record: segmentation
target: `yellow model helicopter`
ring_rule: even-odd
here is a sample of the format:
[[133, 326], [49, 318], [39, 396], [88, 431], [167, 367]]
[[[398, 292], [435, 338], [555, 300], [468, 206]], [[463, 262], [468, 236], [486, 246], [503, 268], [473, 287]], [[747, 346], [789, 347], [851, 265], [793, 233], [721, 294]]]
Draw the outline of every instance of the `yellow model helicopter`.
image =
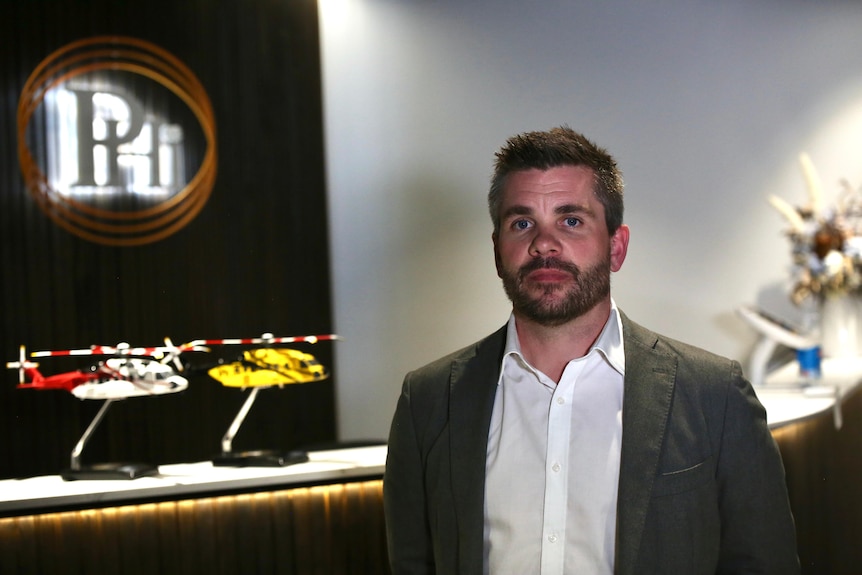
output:
[[279, 451], [265, 450], [236, 452], [232, 450], [232, 442], [261, 389], [326, 380], [330, 376], [323, 365], [311, 354], [296, 349], [268, 347], [279, 344], [296, 343], [311, 343], [341, 339], [333, 334], [311, 336], [275, 337], [269, 332], [258, 338], [197, 340], [185, 344], [183, 348], [199, 348], [203, 346], [230, 345], [263, 345], [268, 346], [244, 351], [241, 359], [228, 363], [222, 363], [207, 370], [208, 375], [224, 386], [251, 390], [222, 439], [222, 452], [212, 459], [214, 465], [242, 467], [247, 466], [283, 466], [308, 461], [308, 455], [303, 451]]
[[322, 364], [311, 354], [293, 349], [260, 348], [245, 351], [241, 360], [218, 365], [208, 370], [208, 375], [225, 386], [238, 388], [283, 386], [287, 384], [304, 383], [324, 380], [330, 376]]

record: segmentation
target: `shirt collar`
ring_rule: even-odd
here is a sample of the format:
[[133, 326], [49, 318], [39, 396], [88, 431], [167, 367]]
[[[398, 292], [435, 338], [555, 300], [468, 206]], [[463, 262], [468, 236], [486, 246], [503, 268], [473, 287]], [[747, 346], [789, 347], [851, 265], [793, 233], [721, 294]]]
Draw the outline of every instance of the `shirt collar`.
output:
[[[622, 329], [621, 317], [615, 301], [611, 298], [611, 310], [607, 321], [599, 336], [587, 354], [595, 350], [599, 352], [613, 369], [622, 375], [625, 375], [625, 359]], [[517, 332], [514, 314], [511, 313], [507, 326], [507, 334], [506, 345], [503, 359], [504, 363], [509, 356], [516, 356], [523, 364], [527, 364], [523, 357]]]

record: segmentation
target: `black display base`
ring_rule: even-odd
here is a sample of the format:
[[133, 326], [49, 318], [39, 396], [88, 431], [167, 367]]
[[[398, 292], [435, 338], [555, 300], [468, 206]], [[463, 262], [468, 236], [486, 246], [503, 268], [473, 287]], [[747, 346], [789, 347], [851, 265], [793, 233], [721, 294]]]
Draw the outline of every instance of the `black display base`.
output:
[[247, 467], [280, 467], [309, 461], [308, 455], [306, 451], [282, 451], [260, 450], [258, 451], [232, 452], [224, 452], [214, 457], [212, 461], [214, 466]]
[[153, 476], [158, 474], [158, 467], [149, 464], [139, 463], [107, 463], [87, 466], [83, 466], [77, 469], [66, 469], [61, 472], [61, 476], [65, 481], [82, 480], [129, 480], [149, 476]]

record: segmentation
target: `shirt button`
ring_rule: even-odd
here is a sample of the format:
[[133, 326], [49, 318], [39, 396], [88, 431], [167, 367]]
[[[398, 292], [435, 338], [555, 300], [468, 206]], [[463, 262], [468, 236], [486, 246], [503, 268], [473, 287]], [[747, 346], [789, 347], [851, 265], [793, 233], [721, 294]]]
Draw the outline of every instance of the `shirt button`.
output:
[[558, 405], [562, 405], [565, 403], [565, 399], [561, 397], [558, 397], [556, 401]]
[[559, 463], [554, 463], [552, 466], [552, 470], [555, 472], [559, 472], [561, 469], [561, 467]]
[[551, 543], [556, 543], [558, 538], [557, 537], [556, 535], [552, 534], [548, 536], [548, 541]]

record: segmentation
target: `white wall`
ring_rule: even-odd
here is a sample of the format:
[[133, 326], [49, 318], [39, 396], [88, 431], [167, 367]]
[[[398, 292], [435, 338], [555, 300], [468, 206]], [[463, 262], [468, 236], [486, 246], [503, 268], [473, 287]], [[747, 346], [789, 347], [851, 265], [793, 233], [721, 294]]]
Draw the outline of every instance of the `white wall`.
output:
[[568, 123], [615, 154], [626, 178], [626, 220], [633, 230], [628, 259], [612, 283], [615, 300], [633, 319], [659, 331], [745, 362], [756, 336], [732, 311], [742, 303], [757, 303], [792, 320], [795, 316], [785, 294], [789, 254], [782, 219], [765, 201], [772, 192], [799, 204], [807, 197], [796, 159], [801, 150], [810, 153], [828, 189], [836, 189], [840, 177], [862, 185], [862, 3], [848, 1], [760, 0], [606, 0], [598, 2], [496, 0], [320, 0], [335, 328], [346, 339], [335, 347], [341, 439], [385, 438], [404, 372], [484, 336], [507, 320], [509, 307], [494, 271], [485, 196], [494, 152], [510, 134]]

